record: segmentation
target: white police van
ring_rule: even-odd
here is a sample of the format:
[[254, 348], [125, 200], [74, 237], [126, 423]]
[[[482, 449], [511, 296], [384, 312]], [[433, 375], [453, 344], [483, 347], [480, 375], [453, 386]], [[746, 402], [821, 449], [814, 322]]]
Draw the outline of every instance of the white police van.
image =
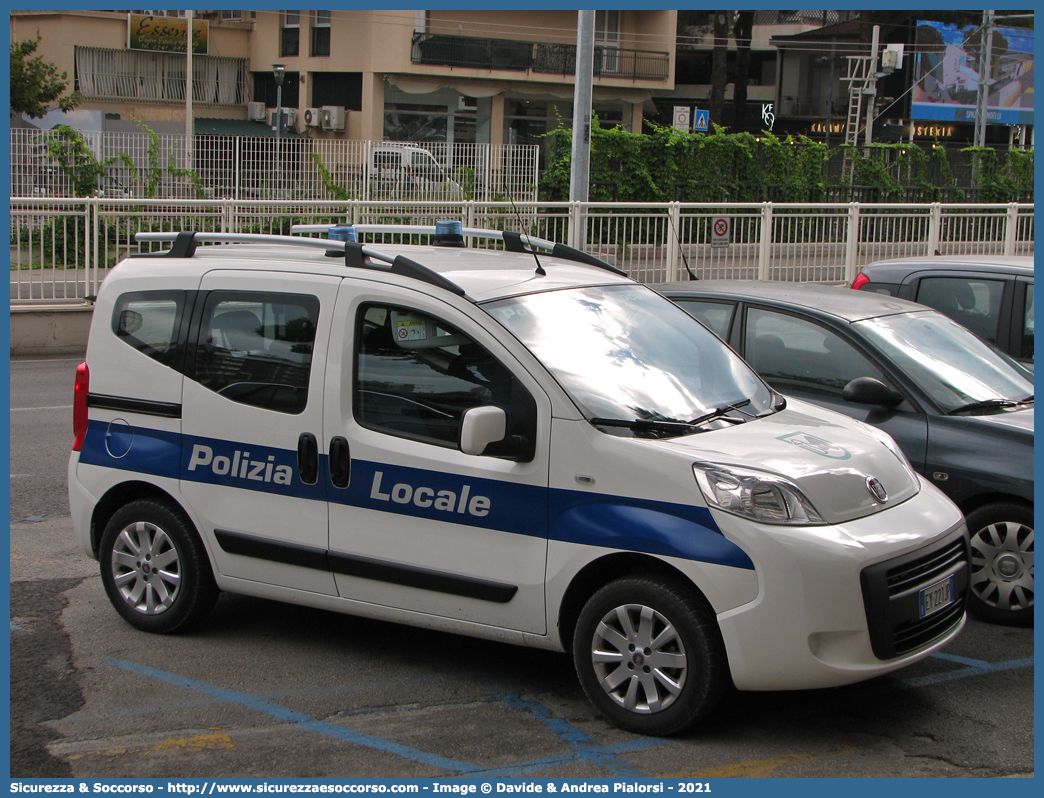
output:
[[86, 360], [77, 372], [69, 487], [75, 530], [88, 554], [99, 559], [105, 591], [121, 616], [140, 630], [174, 632], [202, 619], [223, 590], [574, 654], [580, 683], [600, 711], [622, 728], [653, 734], [676, 733], [709, 713], [731, 680], [741, 691], [839, 686], [902, 668], [949, 643], [964, 625], [968, 566], [967, 531], [957, 507], [917, 476], [889, 437], [857, 421], [778, 395], [717, 338], [681, 309], [596, 258], [551, 242], [442, 224], [394, 230], [428, 237], [432, 245], [363, 245], [353, 239], [387, 227], [330, 227], [330, 238], [209, 234], [140, 234], [139, 240], [174, 240], [170, 250], [133, 256], [111, 271], [97, 297]]

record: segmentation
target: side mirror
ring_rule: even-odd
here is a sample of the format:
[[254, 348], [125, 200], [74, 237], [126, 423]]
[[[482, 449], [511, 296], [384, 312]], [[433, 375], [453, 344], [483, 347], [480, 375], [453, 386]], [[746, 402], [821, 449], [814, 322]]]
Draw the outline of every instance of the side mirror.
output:
[[863, 404], [884, 406], [889, 408], [897, 406], [903, 401], [903, 396], [876, 378], [868, 377], [859, 377], [848, 383], [843, 389], [842, 398], [846, 401]]
[[460, 450], [466, 454], [473, 455], [481, 455], [489, 444], [501, 441], [505, 438], [507, 431], [507, 418], [506, 413], [502, 408], [494, 406], [482, 406], [471, 408], [465, 412], [461, 420], [460, 433]]

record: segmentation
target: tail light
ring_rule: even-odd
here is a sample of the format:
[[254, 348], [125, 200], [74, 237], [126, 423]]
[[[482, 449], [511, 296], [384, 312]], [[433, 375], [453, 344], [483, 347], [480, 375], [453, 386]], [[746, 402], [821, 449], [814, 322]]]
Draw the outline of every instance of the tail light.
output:
[[865, 274], [865, 273], [860, 272], [853, 281], [850, 287], [857, 290], [871, 281]]
[[77, 366], [74, 390], [73, 409], [74, 442], [72, 449], [77, 452], [81, 451], [88, 425], [88, 414], [87, 399], [89, 388], [89, 370], [85, 361]]

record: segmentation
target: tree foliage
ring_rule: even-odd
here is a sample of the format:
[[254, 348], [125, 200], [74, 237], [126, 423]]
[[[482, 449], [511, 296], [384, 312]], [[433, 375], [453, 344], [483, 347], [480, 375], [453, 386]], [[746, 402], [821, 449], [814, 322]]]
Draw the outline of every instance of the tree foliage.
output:
[[42, 40], [39, 35], [35, 38], [10, 45], [11, 58], [10, 71], [10, 92], [11, 114], [16, 115], [25, 114], [32, 118], [42, 118], [54, 104], [63, 111], [74, 110], [80, 103], [83, 97], [77, 92], [65, 95], [68, 85], [67, 73], [63, 72], [59, 74], [56, 67], [39, 56], [32, 57]]

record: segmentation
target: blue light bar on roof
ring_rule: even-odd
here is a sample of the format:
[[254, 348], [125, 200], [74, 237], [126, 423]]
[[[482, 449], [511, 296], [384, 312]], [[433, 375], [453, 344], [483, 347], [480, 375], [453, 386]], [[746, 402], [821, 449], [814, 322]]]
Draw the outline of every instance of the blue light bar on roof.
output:
[[437, 221], [435, 227], [435, 235], [433, 243], [436, 246], [459, 247], [464, 247], [465, 244], [462, 233], [462, 223], [459, 221], [446, 220], [442, 221]]

